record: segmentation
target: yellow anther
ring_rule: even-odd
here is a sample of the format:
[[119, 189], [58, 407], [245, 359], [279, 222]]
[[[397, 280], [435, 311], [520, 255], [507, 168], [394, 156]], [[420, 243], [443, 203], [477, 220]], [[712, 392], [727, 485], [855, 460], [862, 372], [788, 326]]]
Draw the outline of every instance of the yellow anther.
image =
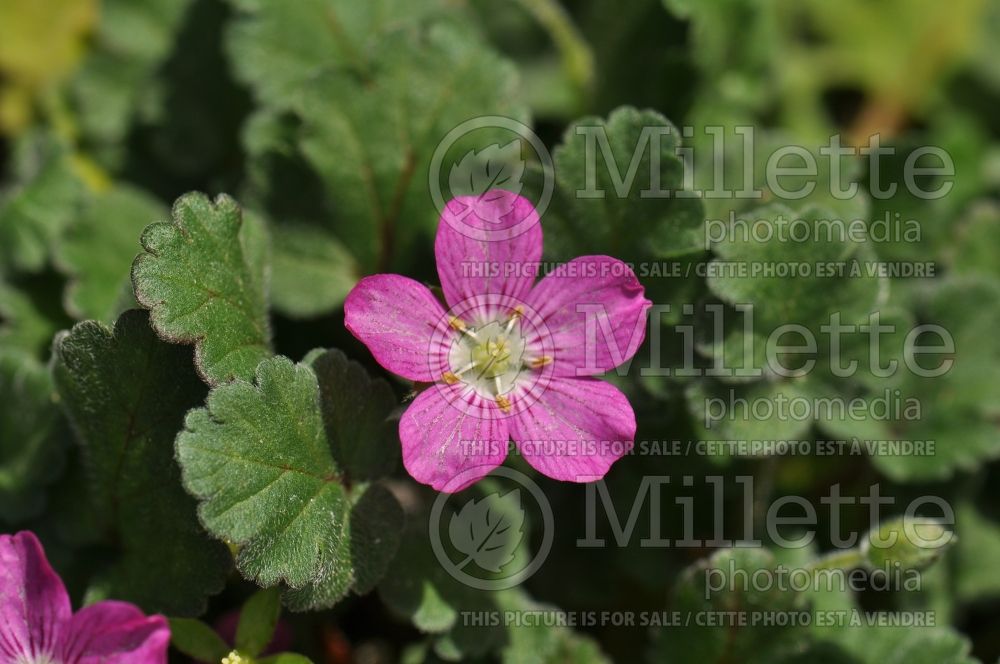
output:
[[548, 365], [553, 362], [553, 358], [549, 356], [541, 356], [532, 359], [528, 362], [529, 366], [534, 369], [539, 369]]
[[497, 395], [495, 401], [500, 410], [508, 415], [511, 411], [511, 404], [509, 400], [503, 395]]
[[506, 326], [504, 333], [509, 334], [512, 330], [516, 322], [522, 318], [524, 314], [524, 310], [522, 306], [518, 306], [513, 309], [510, 318]]
[[235, 650], [233, 650], [226, 656], [221, 660], [221, 664], [249, 664], [250, 660], [243, 657]]
[[449, 385], [453, 385], [459, 382], [460, 378], [454, 373], [450, 371], [445, 371], [442, 376], [442, 380]]
[[456, 317], [451, 317], [449, 320], [449, 326], [454, 329], [460, 332], [464, 332], [467, 330], [467, 326], [464, 321]]

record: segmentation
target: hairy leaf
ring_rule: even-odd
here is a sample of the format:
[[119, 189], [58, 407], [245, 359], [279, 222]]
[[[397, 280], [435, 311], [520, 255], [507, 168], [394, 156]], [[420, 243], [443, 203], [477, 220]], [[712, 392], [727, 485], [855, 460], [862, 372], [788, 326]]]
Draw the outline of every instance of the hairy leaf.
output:
[[392, 532], [400, 529], [399, 519], [381, 517], [392, 512], [392, 507], [364, 511], [371, 488], [347, 492], [343, 470], [334, 459], [320, 404], [321, 392], [317, 377], [309, 367], [278, 357], [263, 361], [257, 369], [255, 385], [240, 380], [214, 388], [205, 407], [191, 412], [176, 443], [186, 488], [203, 502], [198, 510], [204, 524], [215, 535], [239, 547], [238, 565], [243, 575], [267, 587], [283, 582], [291, 588], [286, 598], [293, 609], [330, 607], [361, 579], [364, 587], [373, 583], [356, 571], [356, 561], [383, 566], [373, 561], [385, 552], [367, 550], [365, 528], [386, 534], [373, 545], [375, 549], [393, 541]]
[[71, 314], [80, 319], [114, 320], [127, 296], [131, 299], [129, 272], [143, 231], [150, 223], [167, 217], [167, 211], [161, 203], [145, 192], [128, 186], [120, 186], [100, 195], [88, 205], [77, 222], [70, 227], [56, 249], [58, 265], [71, 276], [65, 295], [66, 305]]
[[217, 385], [237, 377], [249, 379], [260, 361], [271, 354], [266, 292], [266, 265], [260, 247], [261, 239], [251, 224], [245, 224], [240, 210], [234, 200], [222, 194], [213, 202], [201, 194], [187, 194], [175, 203], [172, 222], [154, 223], [142, 235], [143, 253], [136, 258], [132, 268], [132, 278], [138, 303], [150, 310], [153, 325], [162, 337], [175, 343], [194, 343], [197, 369], [207, 384]]
[[0, 414], [0, 522], [18, 523], [38, 513], [44, 506], [46, 486], [57, 476], [63, 465], [65, 428], [57, 406], [54, 401], [52, 381], [47, 370], [31, 356], [5, 348], [0, 354], [0, 403], [5, 404]]
[[588, 117], [576, 121], [564, 132], [563, 141], [553, 152], [557, 188], [550, 213], [543, 216], [546, 234], [546, 251], [556, 259], [567, 260], [581, 254], [609, 254], [630, 261], [686, 254], [704, 247], [703, 223], [704, 213], [701, 200], [684, 190], [683, 167], [677, 152], [680, 141], [679, 130], [659, 113], [624, 106], [612, 112], [608, 118]]
[[182, 490], [172, 442], [187, 410], [201, 402], [205, 390], [192, 369], [190, 351], [159, 341], [149, 325], [148, 313], [134, 309], [123, 314], [112, 330], [94, 321], [82, 322], [56, 340], [53, 371], [59, 395], [81, 442], [91, 485], [92, 510], [101, 516], [109, 535], [118, 543], [118, 558], [112, 561], [101, 582], [109, 596], [135, 601], [146, 609], [191, 616], [204, 610], [205, 597], [221, 590], [230, 561], [227, 550], [207, 537], [196, 520], [194, 501]]
[[306, 318], [321, 315], [337, 308], [358, 280], [359, 270], [353, 258], [343, 245], [330, 235], [315, 226], [281, 226], [274, 239], [273, 274], [271, 293], [275, 308], [288, 315], [297, 318]]
[[[300, 148], [323, 184], [333, 216], [326, 224], [351, 251], [364, 270], [373, 271], [410, 260], [406, 253], [417, 237], [429, 238], [439, 216], [428, 193], [429, 177], [448, 178], [448, 172], [429, 173], [433, 153], [445, 136], [462, 122], [485, 114], [501, 115], [524, 121], [528, 112], [518, 101], [515, 73], [510, 65], [471, 35], [450, 25], [434, 24], [417, 38], [405, 33], [394, 34], [381, 41], [373, 53], [371, 74], [339, 70], [317, 78], [302, 93], [295, 110], [303, 120]], [[471, 148], [496, 142], [498, 137], [509, 143], [511, 133], [488, 126], [466, 139]]]
[[317, 375], [321, 395], [322, 413], [332, 452], [339, 466], [354, 480], [367, 480], [379, 478], [395, 468], [399, 454], [398, 421], [388, 418], [398, 402], [390, 386], [384, 379], [371, 377], [359, 363], [348, 359], [342, 351], [332, 349], [312, 351], [304, 360]]
[[31, 177], [0, 194], [0, 274], [14, 270], [37, 272], [44, 268], [53, 244], [74, 217], [83, 196], [82, 183], [75, 174], [63, 149], [55, 145], [43, 147], [44, 154], [38, 157], [40, 163]]
[[400, 29], [435, 11], [439, 4], [436, 0], [376, 0], [360, 3], [349, 0], [303, 0], [291, 5], [265, 0], [229, 0], [239, 10], [239, 18], [233, 23], [229, 37], [229, 46], [237, 72], [243, 80], [253, 86], [260, 99], [268, 105], [283, 105], [314, 78], [317, 73], [330, 68], [353, 67], [363, 71], [367, 69], [372, 45], [387, 33]]

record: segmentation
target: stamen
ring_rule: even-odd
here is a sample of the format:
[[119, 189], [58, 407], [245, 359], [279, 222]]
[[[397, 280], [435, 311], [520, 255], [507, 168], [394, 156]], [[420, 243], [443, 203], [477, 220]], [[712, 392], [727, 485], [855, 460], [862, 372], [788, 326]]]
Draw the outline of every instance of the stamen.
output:
[[494, 379], [495, 386], [497, 395], [499, 395], [502, 391], [502, 385], [500, 376], [495, 376]]
[[446, 384], [450, 385], [454, 385], [460, 381], [459, 377], [454, 373], [450, 371], [445, 371], [442, 375], [442, 379]]
[[513, 311], [505, 329], [504, 334], [509, 334], [513, 328], [514, 324], [520, 319], [522, 318], [524, 314], [523, 307], [517, 306]]
[[528, 361], [527, 363], [529, 367], [535, 369], [539, 369], [548, 365], [553, 362], [553, 358], [549, 356], [539, 356]]
[[457, 377], [460, 376], [470, 370], [476, 367], [476, 362], [470, 362], [460, 369], [456, 370], [453, 374]]
[[500, 410], [506, 414], [509, 414], [511, 411], [511, 405], [510, 401], [506, 397], [502, 395], [498, 395], [495, 400], [496, 403]]
[[466, 323], [457, 317], [451, 317], [449, 320], [449, 326], [457, 331], [474, 339], [478, 340], [478, 337], [474, 331], [468, 327]]

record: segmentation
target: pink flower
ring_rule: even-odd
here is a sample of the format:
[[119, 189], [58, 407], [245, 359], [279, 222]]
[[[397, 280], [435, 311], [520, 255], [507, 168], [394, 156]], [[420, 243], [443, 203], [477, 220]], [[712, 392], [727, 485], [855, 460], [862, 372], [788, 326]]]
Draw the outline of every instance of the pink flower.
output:
[[648, 302], [633, 271], [619, 260], [605, 256], [578, 257], [535, 282], [542, 253], [542, 232], [538, 214], [528, 200], [508, 192], [492, 191], [488, 196], [455, 198], [447, 206], [440, 220], [435, 245], [437, 268], [448, 312], [426, 286], [403, 276], [388, 274], [367, 276], [352, 290], [345, 302], [346, 326], [387, 370], [419, 383], [433, 383], [416, 397], [402, 417], [399, 426], [404, 465], [412, 477], [441, 491], [458, 491], [476, 482], [504, 461], [511, 438], [527, 462], [544, 475], [560, 480], [583, 482], [602, 478], [613, 463], [631, 449], [636, 427], [634, 413], [626, 397], [617, 388], [593, 377], [630, 360], [644, 339]]
[[53, 571], [37, 538], [30, 531], [11, 535], [0, 535], [0, 663], [5, 664], [166, 664], [170, 634], [167, 622], [162, 616], [147, 617], [134, 605], [117, 601], [103, 601], [84, 608], [74, 615], [71, 610], [68, 594], [59, 576]]

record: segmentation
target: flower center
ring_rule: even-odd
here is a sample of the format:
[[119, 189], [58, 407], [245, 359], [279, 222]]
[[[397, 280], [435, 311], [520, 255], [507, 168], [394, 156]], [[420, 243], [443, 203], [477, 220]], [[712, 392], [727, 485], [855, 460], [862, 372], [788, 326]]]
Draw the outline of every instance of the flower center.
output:
[[450, 385], [462, 383], [479, 396], [495, 403], [505, 414], [511, 411], [511, 394], [524, 372], [541, 368], [552, 361], [548, 358], [525, 358], [526, 341], [522, 331], [523, 311], [519, 306], [507, 316], [489, 321], [477, 326], [470, 326], [460, 319], [452, 318], [450, 325], [457, 333], [452, 343], [448, 359], [450, 370], [443, 375], [444, 382]]
[[493, 321], [477, 327], [471, 327], [459, 322], [453, 326], [460, 332], [452, 346], [449, 357], [450, 372], [445, 373], [444, 380], [451, 385], [462, 381], [482, 397], [499, 402], [515, 386], [518, 376], [523, 369], [522, 358], [525, 344], [518, 322], [519, 317], [516, 313], [507, 321]]
[[221, 660], [221, 664], [252, 664], [252, 659], [242, 656], [237, 650], [233, 650]]

